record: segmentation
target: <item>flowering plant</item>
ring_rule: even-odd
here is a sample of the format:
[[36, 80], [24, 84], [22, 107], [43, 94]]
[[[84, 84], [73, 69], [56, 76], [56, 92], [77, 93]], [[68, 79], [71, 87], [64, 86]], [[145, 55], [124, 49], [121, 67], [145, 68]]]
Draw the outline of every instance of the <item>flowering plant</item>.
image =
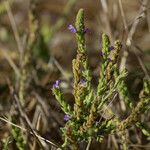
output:
[[[140, 99], [137, 105], [134, 104], [131, 97], [127, 87], [125, 83], [125, 79], [128, 73], [126, 69], [120, 72], [118, 66], [118, 59], [122, 46], [119, 40], [115, 41], [114, 46], [110, 46], [109, 37], [105, 34], [102, 35], [102, 50], [101, 54], [102, 60], [99, 81], [98, 85], [96, 90], [92, 85], [92, 76], [89, 67], [88, 62], [87, 51], [85, 41], [85, 34], [88, 30], [84, 25], [84, 10], [80, 9], [77, 15], [76, 19], [75, 28], [73, 25], [69, 25], [68, 29], [72, 32], [75, 33], [78, 47], [77, 52], [76, 58], [72, 62], [73, 74], [74, 82], [73, 89], [74, 103], [74, 107], [71, 107], [66, 101], [63, 95], [63, 93], [60, 87], [60, 82], [58, 79], [53, 86], [52, 90], [56, 98], [65, 114], [64, 120], [66, 121], [65, 127], [62, 129], [64, 138], [64, 142], [63, 147], [71, 145], [71, 149], [79, 149], [80, 141], [90, 141], [94, 139], [100, 142], [102, 141], [105, 135], [117, 133], [121, 137], [124, 150], [127, 147], [125, 135], [125, 130], [131, 126], [135, 123], [140, 128], [147, 134], [147, 130], [142, 125], [142, 123], [138, 121], [138, 115], [146, 110], [146, 106], [150, 101], [150, 85], [148, 80], [144, 81], [143, 89], [140, 93]], [[115, 98], [116, 94], [120, 96], [128, 106], [132, 109], [130, 114], [125, 120], [121, 121], [108, 105]], [[109, 114], [109, 117], [104, 117], [105, 113]]]

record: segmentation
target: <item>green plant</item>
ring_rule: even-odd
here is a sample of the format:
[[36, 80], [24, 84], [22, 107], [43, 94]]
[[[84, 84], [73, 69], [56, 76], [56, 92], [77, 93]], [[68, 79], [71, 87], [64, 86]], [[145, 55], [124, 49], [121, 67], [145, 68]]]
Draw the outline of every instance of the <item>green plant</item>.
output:
[[16, 145], [19, 150], [24, 150], [25, 148], [25, 143], [22, 133], [20, 129], [16, 127], [12, 127], [12, 128], [11, 132], [14, 139], [15, 139]]
[[12, 142], [11, 137], [8, 137], [4, 139], [3, 142], [3, 150], [8, 150], [9, 148], [9, 144]]
[[[93, 138], [100, 142], [103, 140], [104, 136], [110, 134], [118, 132], [118, 135], [122, 136], [122, 140], [126, 139], [125, 138], [125, 130], [136, 123], [138, 127], [143, 128], [145, 135], [149, 136], [148, 131], [139, 122], [138, 116], [147, 110], [147, 106], [150, 101], [150, 84], [148, 80], [144, 80], [144, 85], [139, 97], [139, 101], [137, 105], [133, 104], [130, 94], [127, 87], [125, 83], [125, 79], [127, 76], [128, 72], [125, 68], [122, 72], [119, 72], [118, 63], [118, 57], [122, 46], [119, 40], [114, 43], [114, 47], [111, 46], [109, 40], [108, 36], [105, 34], [102, 35], [102, 60], [100, 74], [99, 82], [96, 91], [92, 86], [91, 80], [92, 78], [88, 63], [87, 53], [85, 41], [85, 35], [88, 30], [84, 25], [84, 10], [80, 9], [77, 15], [76, 19], [75, 28], [73, 25], [69, 25], [69, 30], [76, 34], [76, 38], [78, 47], [77, 52], [76, 58], [72, 61], [74, 84], [73, 88], [74, 102], [74, 107], [72, 108], [66, 101], [63, 95], [62, 90], [60, 86], [61, 81], [57, 80], [52, 89], [53, 93], [60, 104], [62, 109], [66, 115], [65, 115], [64, 119], [67, 121], [64, 128], [62, 128], [65, 143], [61, 146], [64, 147], [71, 145], [71, 149], [79, 149], [79, 145], [81, 141], [91, 141]], [[125, 120], [121, 121], [113, 112], [109, 107], [107, 110], [111, 117], [102, 119], [102, 112], [105, 106], [107, 107], [110, 102], [115, 96], [115, 94], [119, 94], [124, 100], [127, 105], [132, 109], [131, 113]], [[123, 149], [127, 149], [127, 145], [123, 144]]]

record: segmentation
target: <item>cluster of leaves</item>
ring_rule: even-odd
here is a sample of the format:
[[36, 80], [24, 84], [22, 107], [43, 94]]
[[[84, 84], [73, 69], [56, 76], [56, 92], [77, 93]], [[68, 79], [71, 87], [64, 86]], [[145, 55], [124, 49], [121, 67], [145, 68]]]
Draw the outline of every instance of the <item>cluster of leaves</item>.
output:
[[22, 135], [21, 130], [19, 128], [13, 127], [12, 129], [12, 133], [14, 140], [15, 138], [17, 148], [20, 150], [24, 150], [25, 148], [25, 142]]
[[[138, 119], [138, 115], [147, 110], [147, 106], [150, 101], [150, 85], [148, 80], [145, 79], [143, 89], [139, 95], [139, 103], [135, 106], [130, 95], [127, 87], [125, 83], [125, 79], [127, 75], [127, 70], [119, 71], [118, 62], [118, 57], [122, 46], [118, 39], [114, 44], [114, 46], [110, 46], [109, 37], [105, 34], [102, 35], [102, 50], [101, 54], [102, 60], [100, 74], [99, 82], [96, 91], [92, 86], [91, 82], [92, 78], [91, 73], [89, 69], [88, 62], [86, 46], [85, 41], [85, 34], [87, 30], [84, 25], [84, 10], [80, 9], [77, 15], [76, 19], [75, 28], [73, 25], [69, 25], [70, 31], [76, 34], [76, 38], [78, 46], [76, 58], [73, 61], [73, 72], [74, 80], [73, 93], [75, 102], [73, 108], [67, 103], [63, 95], [63, 93], [60, 87], [60, 81], [58, 80], [53, 86], [52, 90], [57, 100], [60, 104], [62, 109], [66, 115], [65, 115], [64, 119], [67, 121], [64, 128], [62, 129], [65, 143], [64, 141], [63, 147], [67, 146], [70, 144], [73, 149], [78, 149], [80, 141], [90, 141], [91, 139], [95, 139], [100, 142], [106, 134], [107, 135], [119, 131], [120, 133], [137, 122], [137, 126], [144, 131], [145, 135], [149, 136], [149, 133], [142, 123]], [[131, 113], [125, 120], [121, 121], [116, 117], [111, 109], [107, 107], [110, 102], [115, 96], [118, 93], [122, 98], [127, 106], [132, 109]], [[110, 115], [110, 118], [105, 118], [101, 115], [105, 107]]]

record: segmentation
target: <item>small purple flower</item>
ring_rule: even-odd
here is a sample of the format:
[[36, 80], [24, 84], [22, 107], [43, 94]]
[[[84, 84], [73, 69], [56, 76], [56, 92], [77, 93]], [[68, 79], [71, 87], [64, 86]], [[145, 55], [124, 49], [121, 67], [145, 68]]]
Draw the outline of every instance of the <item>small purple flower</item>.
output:
[[53, 88], [59, 88], [59, 86], [61, 82], [61, 80], [55, 80], [57, 81], [53, 84]]
[[85, 28], [84, 31], [84, 33], [90, 33], [91, 32], [89, 28]]
[[[68, 29], [73, 33], [77, 33], [78, 32], [76, 28], [71, 24], [68, 26]], [[85, 28], [83, 31], [83, 33], [90, 33], [90, 32], [89, 28]]]
[[111, 45], [109, 48], [110, 51], [114, 49], [113, 45], [112, 47]]
[[103, 52], [100, 52], [100, 56], [103, 57], [104, 56]]
[[83, 86], [86, 86], [87, 82], [85, 79], [81, 79], [80, 82]]
[[76, 33], [77, 31], [77, 30], [71, 23], [68, 27], [68, 28], [72, 33]]
[[71, 119], [71, 115], [70, 117], [67, 113], [64, 117], [64, 120], [67, 121]]

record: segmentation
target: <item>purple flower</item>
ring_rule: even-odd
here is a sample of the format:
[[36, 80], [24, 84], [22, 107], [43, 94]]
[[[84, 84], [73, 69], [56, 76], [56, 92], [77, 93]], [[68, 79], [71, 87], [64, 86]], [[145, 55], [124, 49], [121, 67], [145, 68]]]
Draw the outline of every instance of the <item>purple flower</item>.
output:
[[[68, 26], [68, 29], [73, 33], [77, 33], [78, 32], [76, 28], [71, 24]], [[89, 28], [85, 28], [83, 31], [83, 33], [89, 33], [90, 32]]]
[[64, 117], [64, 120], [67, 121], [71, 119], [71, 115], [70, 117], [67, 113]]
[[89, 28], [85, 28], [84, 31], [84, 33], [90, 33], [91, 32]]
[[113, 45], [112, 47], [111, 45], [109, 48], [110, 51], [114, 49]]
[[80, 83], [84, 86], [86, 86], [87, 82], [85, 79], [81, 79]]
[[53, 88], [59, 88], [59, 86], [61, 82], [61, 80], [55, 80], [57, 81], [53, 84]]
[[68, 28], [72, 33], [76, 33], [77, 31], [77, 30], [71, 23], [68, 27]]
[[100, 56], [103, 57], [104, 56], [103, 52], [100, 52]]

